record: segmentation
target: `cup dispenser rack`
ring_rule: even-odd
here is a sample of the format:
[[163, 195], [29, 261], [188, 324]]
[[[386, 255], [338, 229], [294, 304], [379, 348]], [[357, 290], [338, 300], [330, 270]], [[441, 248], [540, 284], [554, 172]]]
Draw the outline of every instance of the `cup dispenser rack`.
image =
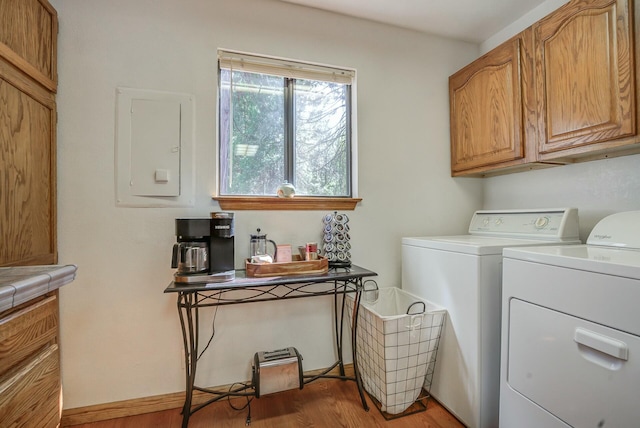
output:
[[349, 219], [347, 215], [336, 212], [325, 214], [323, 221], [322, 255], [328, 260], [329, 267], [351, 267], [351, 249], [349, 229]]

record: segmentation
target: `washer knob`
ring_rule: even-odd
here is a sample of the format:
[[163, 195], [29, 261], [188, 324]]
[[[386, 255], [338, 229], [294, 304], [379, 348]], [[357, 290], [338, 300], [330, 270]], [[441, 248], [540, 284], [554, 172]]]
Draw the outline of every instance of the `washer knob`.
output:
[[536, 229], [541, 229], [548, 225], [549, 221], [549, 218], [547, 217], [538, 217], [535, 222], [534, 225]]

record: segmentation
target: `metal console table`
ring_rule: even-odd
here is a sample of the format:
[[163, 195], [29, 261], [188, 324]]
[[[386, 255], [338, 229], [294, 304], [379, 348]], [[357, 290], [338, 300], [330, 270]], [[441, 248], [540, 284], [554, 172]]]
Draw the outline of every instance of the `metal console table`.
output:
[[[186, 384], [186, 396], [182, 411], [183, 418], [182, 427], [186, 428], [192, 414], [210, 404], [228, 397], [256, 396], [252, 385], [243, 385], [223, 391], [197, 386], [195, 380], [198, 361], [199, 317], [200, 308], [237, 304], [330, 295], [334, 296], [334, 306], [335, 336], [338, 360], [330, 367], [315, 375], [304, 375], [304, 385], [320, 378], [333, 378], [355, 381], [364, 409], [369, 410], [364, 394], [356, 357], [356, 336], [357, 318], [363, 286], [363, 278], [377, 276], [375, 272], [353, 265], [348, 268], [331, 268], [327, 273], [319, 274], [258, 278], [247, 278], [245, 270], [236, 270], [234, 281], [206, 284], [191, 284], [187, 285], [172, 283], [163, 291], [167, 293], [177, 293], [177, 304], [181, 325], [185, 352]], [[345, 298], [339, 302], [338, 296], [355, 292], [355, 303], [352, 318], [351, 342], [354, 377], [346, 376], [343, 362], [342, 347], [343, 326], [345, 311]], [[194, 390], [210, 394], [211, 398], [200, 404], [192, 405]], [[329, 373], [339, 367], [339, 375]]]

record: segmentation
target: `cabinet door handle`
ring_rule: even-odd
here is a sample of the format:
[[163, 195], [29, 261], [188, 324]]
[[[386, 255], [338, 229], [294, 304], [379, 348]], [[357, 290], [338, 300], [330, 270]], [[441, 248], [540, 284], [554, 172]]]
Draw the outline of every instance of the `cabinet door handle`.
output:
[[581, 328], [576, 328], [574, 336], [574, 341], [580, 344], [596, 350], [621, 360], [628, 360], [628, 352], [629, 350], [627, 344], [623, 342], [613, 338]]

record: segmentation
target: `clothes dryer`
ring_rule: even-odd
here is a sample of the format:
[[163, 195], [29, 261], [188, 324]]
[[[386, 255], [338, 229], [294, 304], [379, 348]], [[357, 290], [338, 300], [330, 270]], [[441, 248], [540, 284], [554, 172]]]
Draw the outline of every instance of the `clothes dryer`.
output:
[[562, 247], [506, 248], [504, 252], [500, 424], [503, 428], [635, 427], [640, 425], [640, 313], [637, 308], [640, 301], [640, 210], [615, 214], [602, 219], [594, 228], [585, 245]]
[[502, 251], [507, 247], [539, 245], [580, 244], [578, 236], [578, 213], [576, 208], [558, 208], [560, 209], [505, 210], [477, 211], [472, 217], [467, 235], [431, 237], [406, 237], [402, 239], [402, 288], [447, 309], [447, 317], [442, 334], [430, 391], [431, 395], [467, 426], [474, 428], [494, 428], [498, 426], [499, 405]]

